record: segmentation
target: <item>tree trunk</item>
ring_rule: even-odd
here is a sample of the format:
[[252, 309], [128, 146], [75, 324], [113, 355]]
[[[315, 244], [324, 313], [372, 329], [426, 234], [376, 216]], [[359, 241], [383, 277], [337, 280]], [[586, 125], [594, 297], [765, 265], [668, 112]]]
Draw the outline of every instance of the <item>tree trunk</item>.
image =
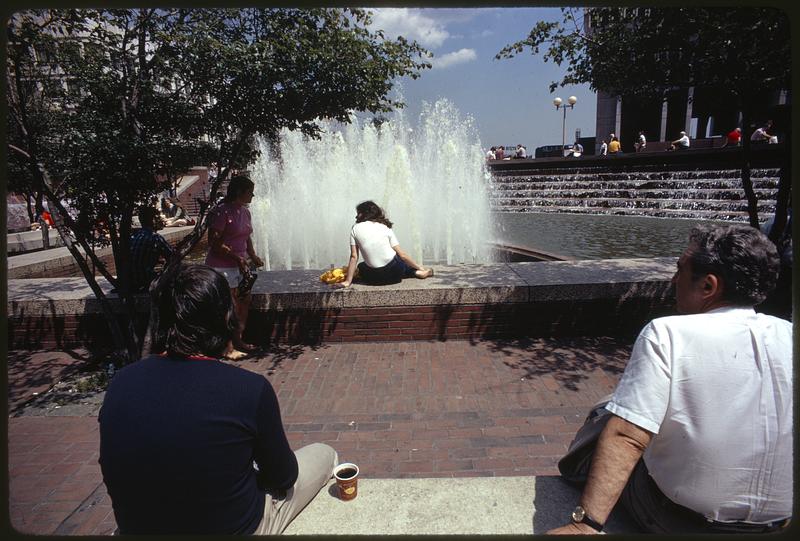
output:
[[[118, 223], [113, 223], [113, 213], [109, 213], [108, 227], [111, 240], [112, 250], [118, 277], [118, 295], [122, 301], [126, 316], [123, 326], [125, 345], [128, 354], [127, 359], [133, 361], [141, 357], [141, 341], [136, 331], [135, 324], [137, 317], [133, 292], [131, 291], [130, 274], [131, 263], [130, 258], [130, 226], [132, 215], [131, 203], [125, 201]], [[120, 201], [114, 201], [115, 208], [120, 205]]]
[[776, 206], [773, 224], [769, 232], [768, 232], [770, 240], [777, 244], [784, 232], [786, 226], [788, 210], [791, 193], [791, 131], [788, 131], [783, 144], [784, 150], [781, 161], [778, 190], [776, 197]]
[[[60, 211], [51, 213], [56, 227], [63, 241], [70, 252], [100, 304], [103, 315], [106, 320], [112, 339], [116, 354], [129, 361], [129, 352], [126, 346], [126, 340], [119, 325], [116, 315], [112, 309], [108, 299], [95, 278], [94, 274], [79, 250], [69, 231], [65, 226]], [[48, 185], [48, 175], [41, 164], [36, 164], [44, 184]], [[50, 206], [54, 211], [60, 207], [54, 197], [48, 196]]]
[[746, 196], [749, 220], [750, 225], [755, 228], [759, 228], [759, 224], [757, 204], [757, 198], [753, 188], [751, 176], [751, 143], [750, 139], [751, 133], [750, 124], [751, 116], [746, 103], [742, 108], [742, 122], [743, 126], [742, 137], [741, 169], [742, 181], [742, 185]]

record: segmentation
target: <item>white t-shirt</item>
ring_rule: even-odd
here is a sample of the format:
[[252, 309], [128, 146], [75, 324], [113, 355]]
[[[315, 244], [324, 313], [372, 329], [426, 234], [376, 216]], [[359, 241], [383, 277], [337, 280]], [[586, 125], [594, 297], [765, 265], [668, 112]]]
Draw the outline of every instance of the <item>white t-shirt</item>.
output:
[[645, 464], [659, 488], [671, 500], [716, 521], [740, 521], [763, 523], [789, 517], [792, 513], [792, 406], [792, 326], [788, 321], [755, 312], [752, 308], [727, 307], [700, 314], [657, 318], [644, 327], [636, 341], [630, 361], [606, 409], [655, 435], [644, 453]]
[[690, 140], [688, 136], [689, 135], [684, 135], [681, 137], [676, 141], [677, 145], [688, 148], [690, 145]]
[[369, 221], [364, 221], [355, 224], [351, 231], [350, 246], [357, 246], [367, 265], [373, 268], [378, 268], [386, 266], [395, 256], [396, 252], [391, 248], [400, 244], [392, 230], [385, 225], [381, 223]]

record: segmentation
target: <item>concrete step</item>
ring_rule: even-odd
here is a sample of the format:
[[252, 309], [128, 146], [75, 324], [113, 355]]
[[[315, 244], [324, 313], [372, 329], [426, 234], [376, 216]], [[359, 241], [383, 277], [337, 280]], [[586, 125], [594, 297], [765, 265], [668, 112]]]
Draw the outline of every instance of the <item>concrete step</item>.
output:
[[740, 223], [748, 221], [748, 214], [745, 209], [741, 211], [727, 210], [710, 210], [651, 208], [620, 208], [588, 206], [544, 206], [529, 204], [525, 202], [512, 202], [513, 204], [492, 203], [492, 210], [497, 212], [542, 213], [613, 215], [644, 216], [666, 218], [676, 218], [698, 220], [721, 220]]
[[[569, 514], [579, 501], [580, 490], [553, 476], [522, 476], [516, 477], [431, 478], [409, 479], [358, 479], [358, 497], [350, 501], [341, 501], [333, 479], [285, 530], [287, 535], [399, 535], [421, 535], [542, 534], [569, 521]], [[617, 508], [606, 523], [605, 532], [612, 534], [637, 533], [636, 527], [624, 510]]]
[[[23, 253], [43, 249], [43, 240], [41, 230], [30, 231], [11, 233], [7, 234], [7, 253]], [[53, 228], [48, 231], [51, 247], [57, 247], [64, 245], [57, 230]]]

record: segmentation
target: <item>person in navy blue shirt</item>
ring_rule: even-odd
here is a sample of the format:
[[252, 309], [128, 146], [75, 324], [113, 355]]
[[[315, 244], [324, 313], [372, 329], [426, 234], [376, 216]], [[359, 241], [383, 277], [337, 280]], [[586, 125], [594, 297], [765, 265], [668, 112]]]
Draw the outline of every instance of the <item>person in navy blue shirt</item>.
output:
[[275, 392], [266, 377], [219, 360], [238, 327], [226, 278], [206, 265], [184, 265], [175, 269], [158, 301], [159, 323], [155, 343], [162, 355], [150, 355], [119, 370], [108, 387], [99, 416], [100, 438], [100, 465], [120, 534], [279, 534], [328, 482], [339, 458], [329, 445], [315, 443], [293, 452], [286, 437]]
[[130, 265], [131, 289], [136, 292], [147, 291], [151, 282], [157, 275], [155, 268], [159, 261], [168, 261], [172, 254], [172, 249], [164, 237], [157, 233], [155, 224], [157, 212], [155, 208], [147, 206], [141, 206], [138, 213], [141, 228], [130, 237]]

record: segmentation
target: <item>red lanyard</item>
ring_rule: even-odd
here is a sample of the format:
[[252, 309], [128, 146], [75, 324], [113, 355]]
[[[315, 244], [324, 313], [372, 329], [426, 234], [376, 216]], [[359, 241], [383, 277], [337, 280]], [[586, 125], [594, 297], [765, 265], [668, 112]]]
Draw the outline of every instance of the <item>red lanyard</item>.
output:
[[[189, 356], [183, 356], [181, 357], [187, 360], [198, 361], [216, 361], [219, 359], [206, 356], [198, 355], [191, 355]], [[168, 357], [166, 350], [159, 355], [163, 357]]]

